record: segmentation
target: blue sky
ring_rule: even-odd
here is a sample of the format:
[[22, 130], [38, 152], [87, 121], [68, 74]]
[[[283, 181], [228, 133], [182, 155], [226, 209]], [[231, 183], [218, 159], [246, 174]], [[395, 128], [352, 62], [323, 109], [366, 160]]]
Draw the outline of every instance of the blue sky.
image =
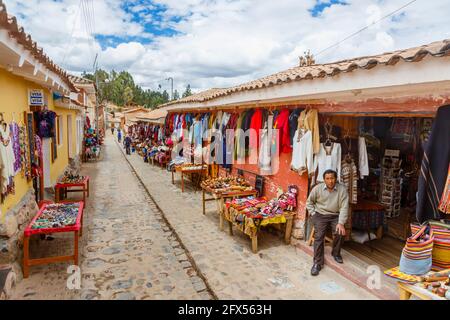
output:
[[[100, 67], [109, 70], [128, 70], [143, 88], [156, 89], [160, 84], [167, 90], [170, 84], [164, 80], [173, 76], [175, 88], [182, 92], [188, 83], [195, 92], [213, 87], [229, 87], [296, 66], [301, 55], [308, 50], [315, 54], [332, 45], [406, 4], [408, 0], [188, 0], [3, 0], [9, 13], [17, 17], [19, 23], [58, 65], [75, 74], [91, 70], [96, 53]], [[448, 24], [449, 0], [418, 0], [394, 16], [374, 25], [316, 58], [318, 64], [418, 46], [435, 41], [450, 38]], [[79, 13], [80, 1], [91, 5], [94, 11], [95, 23], [94, 38]]]

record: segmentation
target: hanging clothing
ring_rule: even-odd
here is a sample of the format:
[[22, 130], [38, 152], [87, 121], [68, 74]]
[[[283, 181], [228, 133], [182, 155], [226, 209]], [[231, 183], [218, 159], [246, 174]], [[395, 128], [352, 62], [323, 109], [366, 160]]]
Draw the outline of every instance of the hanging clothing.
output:
[[235, 153], [234, 151], [235, 156], [235, 160], [240, 160], [242, 161], [245, 157], [245, 142], [245, 138], [244, 133], [245, 135], [244, 129], [242, 128], [245, 117], [247, 112], [245, 111], [240, 114], [240, 115], [237, 121], [235, 139]]
[[439, 108], [435, 118], [431, 134], [428, 141], [425, 146], [424, 155], [421, 167], [421, 172], [418, 184], [418, 191], [416, 211], [417, 220], [421, 223], [427, 220], [434, 219], [440, 219], [441, 215], [438, 209], [438, 205], [443, 193], [447, 178], [447, 174], [450, 161], [450, 128], [449, 124], [450, 118], [450, 104]]
[[292, 152], [291, 144], [290, 144], [289, 121], [289, 109], [285, 109], [280, 112], [274, 124], [274, 129], [278, 129], [279, 130], [277, 143], [279, 147], [280, 153], [288, 153]]
[[365, 138], [363, 137], [359, 137], [358, 140], [358, 147], [359, 157], [358, 161], [360, 176], [361, 179], [364, 179], [364, 177], [369, 176], [369, 163], [367, 150]]
[[302, 111], [298, 119], [298, 125], [297, 129], [301, 129], [303, 128], [310, 131], [312, 135], [313, 151], [315, 155], [319, 153], [320, 149], [320, 133], [319, 128], [318, 111], [315, 109], [311, 109], [308, 111]]
[[261, 109], [257, 109], [253, 114], [251, 118], [250, 126], [250, 130], [252, 130], [254, 134], [250, 134], [250, 140], [249, 147], [252, 151], [253, 150], [257, 151], [260, 141], [260, 132], [262, 128], [263, 113]]
[[334, 143], [329, 147], [325, 146], [325, 144], [321, 144], [319, 154], [315, 158], [315, 163], [314, 168], [318, 168], [318, 172], [317, 181], [319, 182], [323, 182], [323, 174], [325, 171], [330, 169], [336, 171], [338, 176], [338, 182], [342, 181], [341, 180], [341, 145], [338, 143]]
[[52, 111], [42, 111], [44, 112], [39, 112], [37, 113], [38, 125], [38, 135], [42, 138], [48, 138], [55, 137], [55, 127], [56, 113]]
[[262, 174], [268, 175], [272, 174], [271, 156], [272, 156], [271, 150], [273, 121], [274, 115], [269, 115], [262, 131], [261, 138], [261, 142], [259, 155], [258, 164]]
[[291, 112], [289, 116], [289, 125], [290, 139], [291, 147], [293, 147], [294, 141], [294, 137], [297, 130], [298, 124], [298, 119], [302, 111], [302, 109], [296, 109]]
[[441, 200], [439, 204], [439, 210], [444, 213], [446, 214], [450, 214], [450, 163], [449, 166], [447, 177], [446, 185], [445, 185]]
[[15, 159], [14, 164], [14, 173], [16, 174], [20, 171], [21, 167], [21, 152], [20, 145], [19, 128], [18, 124], [14, 122], [13, 121], [10, 125], [11, 139], [12, 147]]
[[347, 189], [349, 197], [349, 201], [352, 205], [357, 203], [357, 195], [358, 185], [357, 187], [358, 179], [358, 172], [354, 160], [350, 158], [350, 159], [342, 162], [341, 173], [341, 179], [342, 183]]
[[0, 157], [1, 179], [2, 183], [1, 190], [2, 195], [6, 195], [13, 192], [14, 181], [13, 178], [15, 174], [14, 165], [15, 161], [14, 152], [12, 146], [12, 139], [11, 139], [9, 126], [1, 124], [0, 127]]
[[294, 135], [293, 144], [293, 149], [291, 165], [291, 169], [298, 171], [301, 176], [305, 171], [310, 175], [315, 172], [314, 163], [314, 159], [312, 137], [312, 132], [304, 129], [298, 129]]

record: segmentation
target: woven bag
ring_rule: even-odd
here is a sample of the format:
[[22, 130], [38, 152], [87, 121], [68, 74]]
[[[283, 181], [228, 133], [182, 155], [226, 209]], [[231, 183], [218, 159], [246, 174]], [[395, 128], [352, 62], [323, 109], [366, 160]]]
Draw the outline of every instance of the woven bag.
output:
[[406, 240], [406, 243], [401, 256], [399, 268], [400, 271], [406, 274], [413, 275], [422, 275], [427, 273], [431, 270], [432, 264], [432, 254], [434, 237], [432, 228], [427, 224], [421, 227], [418, 231]]

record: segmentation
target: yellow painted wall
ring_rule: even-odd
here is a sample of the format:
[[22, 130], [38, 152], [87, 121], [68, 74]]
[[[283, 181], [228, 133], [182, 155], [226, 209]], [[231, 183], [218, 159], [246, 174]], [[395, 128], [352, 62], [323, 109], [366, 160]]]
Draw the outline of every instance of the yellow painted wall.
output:
[[[29, 111], [28, 102], [28, 89], [43, 89], [47, 96], [48, 106], [49, 109], [64, 117], [64, 128], [63, 139], [58, 149], [57, 158], [54, 163], [50, 163], [50, 176], [52, 183], [56, 182], [57, 177], [63, 173], [68, 164], [67, 131], [67, 115], [72, 114], [72, 147], [75, 154], [76, 148], [76, 111], [59, 108], [55, 108], [53, 101], [53, 97], [50, 91], [34, 83], [12, 74], [3, 69], [0, 69], [0, 112], [4, 112], [4, 117], [7, 122], [11, 122], [13, 118], [13, 113], [15, 113], [15, 119], [20, 124], [23, 118], [23, 111]], [[8, 195], [1, 207], [2, 215], [15, 206], [32, 187], [32, 183], [27, 181], [19, 172], [15, 177], [15, 194]]]

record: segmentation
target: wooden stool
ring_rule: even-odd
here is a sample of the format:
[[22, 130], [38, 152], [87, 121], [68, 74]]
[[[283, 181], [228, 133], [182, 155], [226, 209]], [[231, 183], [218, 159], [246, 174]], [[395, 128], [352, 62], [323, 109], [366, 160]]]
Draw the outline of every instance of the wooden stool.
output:
[[[315, 229], [313, 225], [312, 228], [311, 233], [308, 240], [308, 246], [312, 246], [314, 241], [314, 235]], [[325, 246], [328, 243], [332, 243], [333, 241], [333, 239], [327, 236], [325, 238]]]

